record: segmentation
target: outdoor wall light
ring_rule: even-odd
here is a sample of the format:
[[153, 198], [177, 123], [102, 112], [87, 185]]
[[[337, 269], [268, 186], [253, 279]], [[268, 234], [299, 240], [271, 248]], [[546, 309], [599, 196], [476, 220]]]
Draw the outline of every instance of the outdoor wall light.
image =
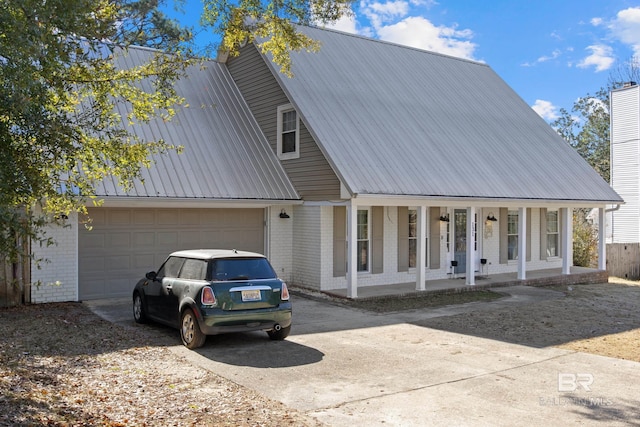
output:
[[490, 221], [495, 222], [499, 220], [494, 216], [493, 212], [489, 212], [489, 215], [487, 217], [487, 221]]
[[446, 215], [444, 215], [440, 216], [439, 220], [443, 222], [448, 222], [450, 221], [448, 212]]
[[285, 209], [282, 209], [279, 215], [280, 219], [281, 218], [287, 219], [291, 217], [286, 213]]

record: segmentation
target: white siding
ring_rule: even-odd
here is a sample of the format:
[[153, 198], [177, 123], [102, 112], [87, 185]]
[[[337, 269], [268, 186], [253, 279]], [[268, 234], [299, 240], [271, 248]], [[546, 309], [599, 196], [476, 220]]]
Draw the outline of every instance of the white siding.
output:
[[631, 243], [640, 241], [640, 97], [640, 86], [635, 86], [611, 92], [611, 185], [626, 203], [613, 213], [612, 237], [613, 243]]

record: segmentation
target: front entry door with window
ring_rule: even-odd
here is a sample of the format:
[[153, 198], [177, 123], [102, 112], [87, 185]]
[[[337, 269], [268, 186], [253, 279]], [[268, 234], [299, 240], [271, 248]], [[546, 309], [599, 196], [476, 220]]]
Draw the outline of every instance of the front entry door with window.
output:
[[463, 209], [462, 210], [456, 209], [454, 212], [454, 260], [457, 261], [457, 265], [455, 269], [455, 274], [466, 273], [466, 257], [467, 245], [466, 238], [467, 216], [467, 211]]

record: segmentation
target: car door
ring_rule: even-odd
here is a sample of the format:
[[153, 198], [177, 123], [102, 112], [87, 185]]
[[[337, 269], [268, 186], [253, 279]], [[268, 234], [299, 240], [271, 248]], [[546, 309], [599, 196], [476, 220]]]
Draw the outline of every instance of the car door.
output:
[[173, 323], [177, 318], [177, 308], [173, 308], [171, 313], [169, 311], [172, 300], [175, 300], [173, 292], [173, 285], [186, 259], [177, 257], [169, 257], [161, 267], [158, 272], [154, 280], [149, 280], [145, 288], [148, 312], [150, 316], [161, 320]]

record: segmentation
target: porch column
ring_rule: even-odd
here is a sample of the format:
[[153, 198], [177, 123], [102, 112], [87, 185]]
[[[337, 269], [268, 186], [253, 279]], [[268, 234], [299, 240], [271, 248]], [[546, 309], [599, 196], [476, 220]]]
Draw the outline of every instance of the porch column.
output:
[[527, 248], [527, 232], [526, 234], [528, 220], [527, 215], [527, 208], [523, 207], [519, 208], [518, 221], [518, 280], [526, 280], [526, 270]]
[[416, 258], [416, 290], [421, 291], [426, 290], [426, 255], [427, 251], [426, 244], [427, 229], [426, 224], [427, 210], [426, 206], [417, 206], [417, 227]]
[[599, 213], [598, 218], [599, 218], [598, 229], [598, 270], [606, 270], [606, 210], [603, 208], [599, 208], [598, 213]]
[[347, 207], [347, 298], [357, 298], [357, 209], [357, 205], [351, 200]]
[[573, 232], [572, 228], [573, 222], [573, 212], [572, 208], [561, 208], [562, 224], [562, 274], [570, 274], [570, 268], [573, 263]]
[[468, 207], [467, 210], [466, 242], [466, 285], [475, 285], [475, 231], [476, 225], [475, 223], [476, 207]]

